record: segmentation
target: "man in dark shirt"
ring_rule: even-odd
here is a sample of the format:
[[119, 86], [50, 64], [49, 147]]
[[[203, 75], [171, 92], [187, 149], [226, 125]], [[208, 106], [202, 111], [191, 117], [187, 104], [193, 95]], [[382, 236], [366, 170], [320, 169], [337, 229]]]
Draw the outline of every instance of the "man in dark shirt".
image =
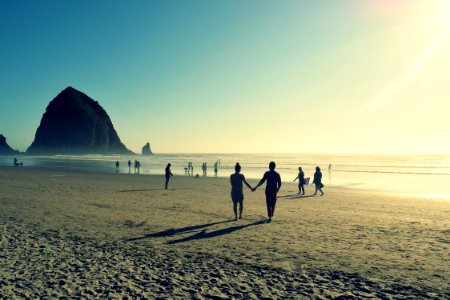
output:
[[271, 222], [274, 214], [277, 197], [277, 194], [281, 186], [281, 178], [279, 174], [275, 170], [276, 165], [273, 161], [269, 163], [269, 171], [266, 172], [261, 180], [256, 187], [251, 190], [254, 191], [266, 181], [267, 181], [265, 193], [266, 195], [266, 201], [268, 216], [268, 222]]

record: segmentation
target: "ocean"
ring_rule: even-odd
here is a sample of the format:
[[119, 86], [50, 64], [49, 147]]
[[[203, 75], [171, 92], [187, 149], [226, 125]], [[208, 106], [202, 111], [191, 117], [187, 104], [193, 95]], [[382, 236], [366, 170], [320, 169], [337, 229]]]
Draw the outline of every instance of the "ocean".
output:
[[[202, 162], [206, 162], [208, 167], [207, 172], [208, 177], [214, 176], [213, 166], [216, 161], [220, 163], [218, 173], [218, 177], [227, 177], [234, 172], [234, 166], [237, 161], [242, 165], [242, 172], [248, 179], [259, 179], [267, 169], [269, 161], [275, 161], [277, 165], [276, 169], [284, 182], [292, 182], [297, 175], [299, 165], [303, 168], [306, 177], [313, 177], [316, 165], [321, 168], [326, 191], [327, 186], [345, 187], [355, 189], [376, 191], [390, 193], [394, 195], [410, 195], [422, 197], [446, 199], [450, 200], [450, 155], [400, 155], [324, 154], [185, 154], [178, 154], [156, 154], [152, 156], [124, 156], [114, 155], [108, 156], [94, 155], [72, 156], [65, 155], [47, 156], [17, 156], [18, 160], [23, 162], [25, 167], [37, 167], [58, 170], [71, 170], [91, 172], [102, 172], [115, 173], [115, 161], [120, 161], [120, 173], [128, 173], [127, 161], [138, 159], [141, 163], [140, 175], [157, 174], [164, 174], [165, 165], [170, 162], [172, 166], [172, 171], [175, 176], [186, 176], [184, 168], [187, 167], [188, 162], [192, 162], [194, 167], [194, 174], [202, 174], [201, 166]], [[12, 156], [0, 156], [0, 166], [12, 165]], [[131, 173], [135, 171], [132, 164]]]

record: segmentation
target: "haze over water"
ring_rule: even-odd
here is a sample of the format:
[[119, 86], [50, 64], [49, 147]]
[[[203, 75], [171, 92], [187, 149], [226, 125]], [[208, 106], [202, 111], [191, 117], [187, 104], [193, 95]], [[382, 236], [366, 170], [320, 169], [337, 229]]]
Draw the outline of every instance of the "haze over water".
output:
[[[185, 176], [184, 169], [189, 161], [194, 163], [194, 174], [202, 174], [201, 167], [202, 162], [208, 162], [208, 177], [214, 176], [213, 165], [215, 161], [220, 160], [218, 177], [227, 177], [234, 172], [234, 166], [237, 161], [242, 165], [242, 173], [249, 179], [259, 179], [267, 169], [268, 163], [273, 159], [277, 164], [277, 169], [281, 176], [283, 181], [290, 182], [297, 176], [298, 167], [302, 166], [306, 177], [313, 177], [315, 167], [320, 165], [324, 179], [324, 185], [329, 186], [335, 186], [392, 193], [394, 195], [407, 195], [434, 198], [450, 199], [450, 155], [392, 155], [318, 154], [159, 154], [152, 156], [102, 156], [98, 155], [76, 156], [42, 156], [38, 157], [28, 156], [19, 157], [26, 166], [51, 168], [57, 170], [71, 170], [108, 173], [115, 172], [115, 161], [120, 161], [120, 173], [128, 173], [127, 160], [140, 160], [142, 166], [140, 173], [144, 175], [163, 174], [165, 165], [170, 162], [175, 176]], [[11, 157], [0, 157], [1, 165], [11, 164]], [[134, 173], [133, 164], [130, 172]], [[330, 173], [327, 169], [331, 163]]]

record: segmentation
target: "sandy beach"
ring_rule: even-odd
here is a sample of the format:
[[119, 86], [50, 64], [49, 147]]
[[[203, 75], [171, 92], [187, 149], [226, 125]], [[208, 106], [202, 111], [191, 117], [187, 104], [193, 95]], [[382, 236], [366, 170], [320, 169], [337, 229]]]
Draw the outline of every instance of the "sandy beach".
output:
[[[223, 178], [195, 178], [187, 176], [174, 176], [165, 191], [163, 176], [69, 172], [31, 168], [0, 167], [0, 230], [1, 234], [0, 263], [1, 267], [0, 286], [3, 298], [70, 297], [95, 298], [136, 298], [223, 299], [380, 298], [385, 299], [450, 298], [450, 201], [407, 197], [394, 197], [381, 193], [340, 188], [325, 188], [323, 197], [311, 197], [312, 187], [306, 187], [307, 197], [299, 197], [295, 183], [284, 183], [279, 194], [274, 221], [266, 224], [265, 196], [263, 187], [256, 191], [244, 190], [244, 220], [233, 221], [229, 181]], [[248, 180], [253, 187], [257, 180]]]

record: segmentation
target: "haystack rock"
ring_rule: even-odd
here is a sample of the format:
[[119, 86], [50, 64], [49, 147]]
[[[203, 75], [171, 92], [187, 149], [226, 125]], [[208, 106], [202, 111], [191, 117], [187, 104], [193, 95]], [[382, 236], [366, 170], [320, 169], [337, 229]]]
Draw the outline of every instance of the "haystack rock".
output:
[[71, 87], [67, 87], [52, 100], [46, 109], [36, 133], [34, 141], [27, 150], [27, 154], [41, 155], [58, 154], [131, 154], [132, 152], [126, 148], [119, 138], [107, 113], [98, 103], [83, 93]]
[[20, 152], [16, 150], [14, 150], [8, 145], [6, 141], [6, 137], [0, 134], [0, 155], [12, 155], [17, 154]]
[[147, 142], [142, 149], [142, 155], [151, 155], [153, 154], [151, 150], [149, 142]]

